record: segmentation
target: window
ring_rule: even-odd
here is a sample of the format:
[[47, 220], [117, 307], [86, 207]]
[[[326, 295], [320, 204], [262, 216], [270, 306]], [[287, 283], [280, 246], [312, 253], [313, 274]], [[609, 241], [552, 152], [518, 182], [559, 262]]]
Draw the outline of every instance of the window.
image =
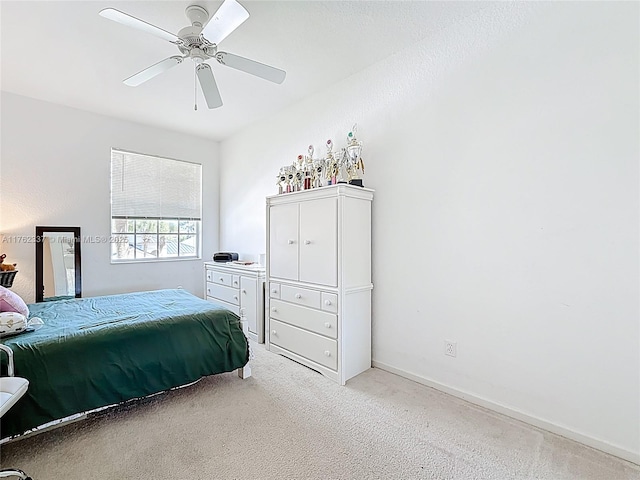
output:
[[200, 258], [201, 204], [201, 165], [187, 162], [112, 149], [111, 160], [111, 263], [143, 261], [156, 261], [191, 258]]

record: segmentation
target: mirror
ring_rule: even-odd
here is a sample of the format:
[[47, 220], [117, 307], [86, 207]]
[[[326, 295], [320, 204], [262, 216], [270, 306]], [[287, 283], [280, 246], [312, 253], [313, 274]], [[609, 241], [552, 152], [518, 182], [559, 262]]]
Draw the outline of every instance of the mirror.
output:
[[81, 246], [80, 227], [56, 227], [36, 226], [36, 302], [39, 302], [81, 297]]

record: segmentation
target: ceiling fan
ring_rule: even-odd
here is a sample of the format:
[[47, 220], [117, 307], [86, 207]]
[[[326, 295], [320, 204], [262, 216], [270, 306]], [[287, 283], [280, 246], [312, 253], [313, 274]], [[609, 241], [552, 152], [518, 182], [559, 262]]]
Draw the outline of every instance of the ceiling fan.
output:
[[213, 57], [221, 64], [259, 77], [278, 84], [284, 81], [286, 74], [283, 70], [236, 55], [218, 50], [219, 43], [250, 17], [248, 11], [235, 0], [225, 0], [214, 15], [210, 17], [206, 9], [196, 4], [186, 7], [186, 14], [192, 25], [182, 29], [175, 35], [163, 29], [115, 9], [107, 8], [98, 12], [101, 16], [130, 27], [136, 28], [168, 41], [176, 45], [181, 54], [169, 57], [127, 78], [122, 82], [129, 86], [137, 86], [143, 83], [190, 58], [195, 64], [195, 71], [203, 92], [207, 104], [210, 109], [220, 107], [223, 103], [211, 67], [205, 62]]

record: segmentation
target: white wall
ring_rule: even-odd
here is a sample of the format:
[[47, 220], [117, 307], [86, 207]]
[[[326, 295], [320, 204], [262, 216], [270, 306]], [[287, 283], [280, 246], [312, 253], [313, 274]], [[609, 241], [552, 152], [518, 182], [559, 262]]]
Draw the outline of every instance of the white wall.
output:
[[[221, 150], [221, 247], [247, 253], [265, 250], [265, 196], [276, 193], [275, 177], [279, 167], [292, 162], [312, 142], [318, 152], [329, 137], [341, 147], [352, 124], [356, 122], [366, 164], [365, 185], [376, 190], [373, 215], [373, 356], [376, 364], [635, 461], [640, 461], [639, 255], [638, 160], [639, 7], [637, 3], [587, 2], [495, 4], [456, 26], [403, 51], [222, 143]], [[458, 358], [443, 356], [445, 339], [458, 342]]]
[[[29, 301], [34, 301], [35, 261], [35, 247], [33, 243], [8, 243], [15, 236], [34, 236], [36, 225], [57, 226], [80, 226], [82, 235], [91, 237], [110, 236], [110, 149], [114, 147], [132, 151], [201, 163], [203, 179], [203, 259], [210, 259], [218, 244], [219, 185], [219, 143], [208, 140], [140, 125], [7, 93], [1, 92], [1, 149], [0, 232], [4, 234], [4, 243], [0, 243], [0, 252], [7, 253], [7, 261], [18, 263], [19, 272], [12, 289]], [[110, 264], [110, 243], [86, 243], [81, 244], [83, 296], [91, 296], [152, 289], [182, 287], [198, 296], [203, 295], [203, 273], [202, 260], [192, 260], [136, 264]]]

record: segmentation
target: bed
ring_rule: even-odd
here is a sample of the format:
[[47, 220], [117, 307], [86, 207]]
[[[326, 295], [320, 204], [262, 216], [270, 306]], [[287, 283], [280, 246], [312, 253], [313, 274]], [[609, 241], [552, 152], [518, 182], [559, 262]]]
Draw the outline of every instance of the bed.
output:
[[194, 296], [183, 290], [159, 290], [153, 291], [29, 304], [30, 317], [39, 316], [46, 324], [38, 330], [3, 339], [2, 343], [13, 349], [16, 375], [29, 379], [28, 393], [3, 417], [0, 436], [4, 438], [23, 433], [50, 422], [195, 382], [204, 376], [242, 369], [249, 361], [249, 346], [238, 316], [221, 306]]

